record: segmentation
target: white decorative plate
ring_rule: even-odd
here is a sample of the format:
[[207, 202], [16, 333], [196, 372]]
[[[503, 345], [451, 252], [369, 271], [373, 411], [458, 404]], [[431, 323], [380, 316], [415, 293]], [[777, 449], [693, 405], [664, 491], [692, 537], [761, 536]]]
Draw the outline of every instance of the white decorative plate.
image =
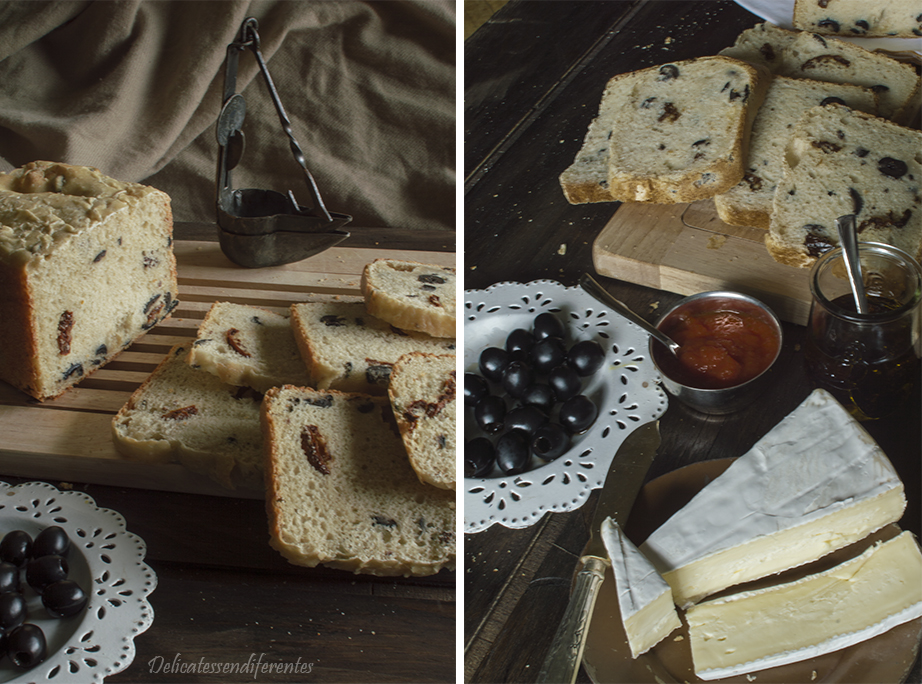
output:
[[[499, 283], [485, 290], [473, 290], [465, 292], [464, 354], [465, 372], [477, 372], [480, 352], [490, 346], [503, 347], [508, 334], [515, 328], [531, 329], [533, 318], [548, 310], [567, 322], [567, 347], [586, 338], [598, 341], [606, 351], [603, 368], [583, 382], [583, 392], [599, 406], [599, 417], [587, 432], [574, 437], [570, 451], [548, 464], [533, 457], [533, 468], [519, 475], [502, 475], [497, 468], [494, 477], [464, 479], [464, 513], [466, 533], [479, 532], [497, 523], [512, 528], [523, 528], [534, 524], [547, 512], [562, 512], [576, 509], [583, 504], [592, 490], [602, 486], [613, 457], [624, 440], [633, 429], [662, 415], [667, 407], [667, 398], [660, 384], [660, 377], [648, 355], [648, 338], [646, 333], [577, 287], [567, 288], [554, 281], [540, 280], [527, 283]], [[482, 434], [466, 408], [464, 426], [466, 440]]]
[[157, 585], [156, 575], [145, 563], [146, 545], [139, 537], [127, 531], [124, 518], [115, 511], [98, 507], [90, 496], [78, 491], [61, 491], [46, 483], [30, 482], [15, 486], [0, 482], [0, 537], [13, 530], [24, 530], [34, 538], [44, 527], [58, 525], [66, 531], [72, 543], [68, 556], [69, 578], [75, 580], [88, 595], [88, 604], [84, 612], [70, 618], [54, 619], [45, 612], [39, 596], [26, 585], [24, 592], [28, 607], [28, 621], [41, 627], [45, 634], [49, 654], [46, 660], [29, 670], [18, 670], [6, 656], [0, 662], [0, 682], [52, 682], [56, 684], [99, 684], [106, 676], [123, 671], [135, 657], [134, 638], [149, 628], [153, 620], [153, 611], [147, 598]]

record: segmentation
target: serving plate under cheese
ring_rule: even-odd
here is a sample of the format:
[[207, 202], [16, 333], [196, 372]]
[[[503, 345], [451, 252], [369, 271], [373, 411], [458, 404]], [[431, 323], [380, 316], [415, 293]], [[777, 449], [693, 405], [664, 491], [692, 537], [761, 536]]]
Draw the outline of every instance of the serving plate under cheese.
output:
[[[620, 614], [614, 578], [609, 570], [595, 606], [582, 662], [592, 681], [628, 684], [701, 681], [694, 673], [687, 627], [681, 609], [682, 626], [648, 652], [636, 659], [632, 658]], [[735, 678], [715, 681], [733, 681], [762, 684], [801, 682], [816, 682], [897, 684], [905, 680], [917, 658], [922, 637], [922, 619], [916, 619], [871, 639], [837, 651], [789, 665], [759, 671]], [[693, 464], [667, 474], [647, 484], [638, 497], [625, 530], [629, 538], [637, 545], [685, 504], [706, 485], [726, 470], [734, 459], [722, 459]], [[747, 588], [793, 580], [827, 568], [859, 553], [876, 541], [894, 536], [901, 530], [895, 525], [891, 525], [859, 542], [803, 567], [794, 569], [769, 579], [750, 583]]]

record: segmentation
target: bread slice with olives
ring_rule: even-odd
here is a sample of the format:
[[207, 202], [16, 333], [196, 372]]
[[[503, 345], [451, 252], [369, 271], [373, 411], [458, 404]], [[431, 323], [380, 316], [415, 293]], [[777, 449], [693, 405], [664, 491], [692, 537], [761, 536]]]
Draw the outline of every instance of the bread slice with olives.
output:
[[293, 564], [313, 567], [319, 564], [358, 573], [388, 576], [428, 575], [456, 566], [455, 493], [423, 484], [411, 468], [387, 397], [285, 386], [268, 391], [263, 402], [261, 417], [264, 438], [270, 544]]
[[765, 229], [769, 228], [775, 188], [782, 177], [784, 151], [792, 130], [802, 115], [812, 107], [835, 102], [872, 114], [877, 111], [877, 95], [872, 90], [855, 85], [827, 83], [804, 79], [796, 79], [778, 76], [773, 81], [753, 125], [745, 173], [742, 181], [726, 192], [713, 198], [720, 219], [731, 225], [751, 226]]
[[794, 0], [793, 15], [793, 26], [817, 33], [849, 37], [889, 37], [912, 38], [922, 36], [922, 5], [916, 0]]
[[859, 241], [883, 242], [900, 248], [918, 260], [922, 257], [922, 203], [919, 198], [922, 178], [922, 133], [835, 103], [810, 109], [796, 125], [786, 150], [782, 178], [775, 193], [769, 232], [766, 237], [767, 250], [779, 263], [808, 268], [824, 252], [838, 245], [836, 218], [855, 213]]
[[709, 56], [666, 64], [616, 76], [609, 81], [603, 95], [598, 117], [591, 123], [582, 147], [574, 162], [559, 178], [568, 202], [614, 201], [666, 203], [690, 202], [711, 197], [727, 190], [742, 179], [750, 128], [770, 80], [767, 70], [724, 56]]
[[456, 273], [454, 268], [395, 259], [378, 259], [366, 265], [362, 272], [361, 286], [367, 312], [403, 330], [421, 332], [435, 337], [454, 338], [456, 333]]

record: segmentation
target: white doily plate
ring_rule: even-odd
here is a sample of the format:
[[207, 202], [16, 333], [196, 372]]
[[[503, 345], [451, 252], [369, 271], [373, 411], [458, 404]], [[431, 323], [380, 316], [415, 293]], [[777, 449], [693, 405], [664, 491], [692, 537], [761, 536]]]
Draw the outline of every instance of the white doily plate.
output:
[[26, 585], [24, 592], [28, 607], [28, 621], [41, 627], [46, 637], [49, 655], [45, 661], [27, 671], [17, 669], [5, 656], [0, 663], [0, 682], [51, 682], [55, 684], [99, 684], [106, 676], [123, 671], [135, 657], [134, 638], [149, 628], [153, 620], [153, 611], [147, 598], [157, 585], [156, 575], [145, 563], [146, 545], [140, 538], [126, 530], [125, 520], [119, 513], [97, 506], [91, 497], [81, 492], [61, 491], [46, 483], [30, 482], [15, 486], [0, 482], [0, 536], [14, 530], [24, 530], [33, 537], [46, 527], [57, 525], [66, 531], [72, 543], [68, 556], [69, 578], [77, 582], [89, 596], [88, 605], [82, 613], [70, 618], [54, 619], [45, 612], [39, 596]]
[[[477, 372], [480, 353], [489, 346], [503, 346], [509, 333], [516, 328], [531, 329], [533, 318], [548, 310], [567, 322], [567, 347], [586, 338], [598, 341], [606, 351], [603, 366], [596, 374], [584, 380], [583, 392], [599, 406], [599, 418], [586, 433], [574, 437], [569, 451], [554, 461], [546, 464], [534, 457], [532, 470], [513, 476], [500, 475], [479, 479], [464, 479], [464, 521], [466, 533], [477, 533], [497, 523], [510, 528], [525, 528], [535, 523], [547, 512], [562, 512], [576, 509], [583, 504], [593, 489], [601, 487], [615, 453], [633, 429], [662, 415], [667, 407], [667, 398], [660, 384], [660, 377], [648, 355], [646, 333], [577, 287], [567, 288], [555, 281], [539, 280], [528, 283], [500, 283], [483, 290], [470, 290], [465, 293], [464, 356], [465, 372]], [[464, 427], [466, 440], [482, 434], [466, 409]]]

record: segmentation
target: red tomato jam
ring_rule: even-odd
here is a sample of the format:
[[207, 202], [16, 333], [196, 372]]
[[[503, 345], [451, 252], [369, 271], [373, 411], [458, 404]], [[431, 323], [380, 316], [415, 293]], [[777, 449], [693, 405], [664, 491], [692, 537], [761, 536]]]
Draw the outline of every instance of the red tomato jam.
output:
[[657, 364], [668, 377], [686, 386], [702, 389], [723, 389], [744, 383], [756, 377], [770, 366], [779, 349], [780, 337], [774, 322], [764, 311], [744, 300], [731, 299], [719, 300], [704, 299], [692, 301], [668, 315], [658, 327], [680, 345], [677, 359], [660, 345], [655, 345]]

